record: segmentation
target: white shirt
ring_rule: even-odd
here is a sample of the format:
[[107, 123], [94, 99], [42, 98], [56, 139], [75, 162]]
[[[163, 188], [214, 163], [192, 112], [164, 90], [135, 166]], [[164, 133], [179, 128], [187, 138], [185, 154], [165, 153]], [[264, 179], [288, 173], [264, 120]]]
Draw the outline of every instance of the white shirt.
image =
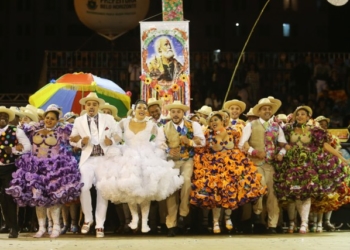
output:
[[[240, 141], [238, 145], [239, 149], [243, 150], [242, 149], [245, 143], [246, 142], [250, 139], [252, 131], [252, 127], [251, 123], [247, 123], [245, 127], [243, 129], [242, 135]], [[280, 126], [279, 125], [279, 130], [278, 137], [277, 141], [281, 143], [287, 143], [284, 133]], [[254, 148], [250, 146], [248, 152], [249, 156], [253, 152]], [[285, 155], [286, 151], [284, 148], [282, 149], [281, 149], [279, 153], [283, 155]], [[262, 126], [265, 122], [266, 121], [261, 118], [259, 118], [259, 121], [261, 122]]]
[[[201, 138], [200, 139], [201, 142], [198, 146], [193, 140], [193, 147], [201, 147], [205, 146], [205, 139], [203, 131], [201, 125], [197, 122], [192, 121], [193, 135], [195, 137]], [[178, 126], [182, 129], [184, 125], [184, 121], [183, 119], [179, 125], [175, 124], [172, 122], [175, 128], [176, 131]]]
[[[18, 151], [17, 152], [16, 147], [12, 147], [12, 153], [16, 155], [18, 155], [32, 151], [31, 150], [31, 144], [28, 138], [25, 134], [23, 130], [18, 128], [17, 128], [16, 132], [16, 136], [19, 144], [22, 144], [23, 148], [23, 150], [22, 151]], [[8, 128], [8, 125], [3, 128], [0, 128], [0, 133], [1, 133], [5, 132]], [[0, 165], [7, 165], [9, 164], [4, 164], [0, 162]]]

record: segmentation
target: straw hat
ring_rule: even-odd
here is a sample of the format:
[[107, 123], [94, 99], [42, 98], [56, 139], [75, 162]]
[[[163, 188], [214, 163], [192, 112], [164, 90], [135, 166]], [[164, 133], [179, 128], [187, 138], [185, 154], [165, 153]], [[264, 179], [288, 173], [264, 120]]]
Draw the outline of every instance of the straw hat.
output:
[[169, 104], [165, 106], [165, 110], [166, 109], [170, 111], [172, 109], [181, 109], [185, 112], [189, 110], [190, 108], [187, 106], [181, 103], [181, 102], [182, 101], [176, 100], [171, 104]]
[[29, 117], [32, 121], [37, 122], [38, 122], [39, 118], [37, 112], [37, 108], [36, 108], [33, 106], [29, 104], [27, 105], [25, 106], [27, 107], [21, 107], [20, 109], [23, 116], [25, 116]]
[[16, 115], [20, 117], [23, 117], [23, 115], [18, 107], [14, 106], [11, 106], [9, 109], [13, 111], [15, 114]]
[[272, 109], [272, 114], [275, 114], [278, 109], [279, 108], [277, 104], [272, 102], [271, 101], [269, 98], [263, 98], [259, 100], [258, 104], [256, 104], [253, 108], [253, 112], [254, 114], [258, 114], [259, 111], [261, 107], [266, 106], [270, 106]]
[[197, 117], [199, 120], [200, 118], [197, 114], [189, 113], [191, 114], [187, 115], [187, 119], [191, 120], [193, 117]]
[[243, 113], [244, 112], [246, 108], [246, 104], [243, 102], [239, 100], [235, 99], [228, 101], [224, 103], [224, 109], [229, 109], [232, 105], [236, 105], [240, 107], [241, 109], [241, 113]]
[[195, 111], [195, 113], [199, 113], [209, 116], [212, 112], [212, 108], [206, 105], [202, 106], [199, 110]]
[[91, 92], [84, 98], [80, 99], [79, 103], [82, 105], [86, 105], [84, 104], [88, 101], [94, 101], [98, 102], [100, 106], [105, 104], [105, 101], [103, 99], [99, 98], [95, 92]]
[[46, 116], [48, 112], [53, 111], [53, 112], [57, 112], [60, 119], [62, 116], [61, 106], [60, 108], [59, 106], [55, 104], [52, 104], [48, 106], [45, 111], [43, 115], [44, 117]]
[[4, 106], [0, 106], [0, 113], [5, 113], [9, 115], [9, 122], [13, 120], [15, 117], [15, 112], [13, 110], [9, 109]]
[[43, 117], [45, 112], [43, 109], [37, 109], [37, 113], [38, 115]]
[[285, 122], [287, 121], [287, 116], [284, 114], [278, 114], [277, 117], [277, 119], [282, 121]]
[[104, 104], [99, 107], [101, 109], [99, 110], [107, 109], [111, 110], [113, 118], [114, 117], [116, 117], [118, 113], [118, 109], [114, 106], [108, 103], [106, 103]]
[[312, 115], [312, 109], [308, 106], [301, 106], [297, 107], [295, 111], [293, 112], [293, 116], [295, 119], [297, 111], [302, 110], [300, 109], [306, 110], [308, 111], [310, 118]]
[[253, 112], [253, 108], [250, 108], [248, 113], [244, 114], [246, 117], [250, 117], [253, 116], [258, 117], [258, 115], [257, 115]]
[[268, 96], [268, 100], [269, 98], [271, 102], [277, 104], [278, 107], [277, 110], [281, 107], [282, 103], [279, 99], [276, 99], [272, 96]]
[[313, 120], [317, 121], [315, 122], [320, 122], [325, 120], [326, 122], [327, 120], [328, 125], [330, 123], [330, 119], [323, 116], [319, 116]]
[[155, 98], [149, 98], [147, 101], [147, 103], [148, 107], [149, 107], [153, 105], [159, 105], [161, 107], [163, 102], [162, 100], [158, 100]]

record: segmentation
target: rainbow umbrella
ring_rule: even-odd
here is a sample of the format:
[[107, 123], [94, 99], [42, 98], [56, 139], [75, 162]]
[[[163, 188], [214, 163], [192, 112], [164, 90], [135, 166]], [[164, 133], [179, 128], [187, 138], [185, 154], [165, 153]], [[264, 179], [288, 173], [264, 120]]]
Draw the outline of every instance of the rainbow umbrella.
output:
[[62, 76], [55, 81], [54, 80], [47, 84], [29, 97], [29, 103], [38, 108], [46, 109], [51, 104], [56, 104], [62, 107], [63, 114], [72, 111], [75, 113], [79, 114], [83, 108], [79, 101], [82, 98], [87, 96], [91, 92], [96, 92], [99, 98], [103, 99], [110, 104], [118, 108], [118, 116], [125, 117], [130, 107], [130, 97], [126, 95], [125, 91], [112, 81], [107, 79], [101, 78], [89, 73], [74, 73], [72, 74], [66, 74]]

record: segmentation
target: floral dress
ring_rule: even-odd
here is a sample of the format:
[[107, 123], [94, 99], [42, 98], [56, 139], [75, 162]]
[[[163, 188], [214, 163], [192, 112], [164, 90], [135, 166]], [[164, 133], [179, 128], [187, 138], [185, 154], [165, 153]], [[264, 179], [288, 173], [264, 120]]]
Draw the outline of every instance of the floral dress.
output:
[[14, 162], [18, 169], [13, 175], [13, 179], [10, 184], [10, 186], [6, 191], [7, 194], [11, 195], [19, 206], [43, 206], [47, 207], [52, 205], [69, 203], [77, 199], [80, 194], [80, 190], [83, 185], [80, 181], [81, 176], [78, 168], [78, 164], [71, 151], [69, 144], [69, 136], [73, 125], [65, 125], [59, 124], [53, 129], [44, 129], [43, 123], [33, 126], [25, 127], [24, 130], [31, 141], [32, 145], [32, 153], [24, 154]]
[[235, 149], [234, 141], [236, 141], [235, 137], [239, 137], [240, 133], [228, 127], [226, 139], [222, 141], [216, 139], [212, 130], [207, 130], [205, 134], [207, 145], [202, 148], [196, 148], [196, 153], [194, 157], [194, 170], [192, 182], [192, 188], [190, 196], [190, 203], [199, 207], [212, 208], [221, 207], [233, 210], [249, 202], [257, 200], [260, 196], [265, 194], [267, 190], [261, 183], [262, 176], [258, 173], [255, 165], [240, 151]]
[[[307, 126], [302, 128], [303, 132], [299, 134], [294, 131], [293, 125], [287, 124], [284, 128], [286, 139], [292, 147], [286, 154], [282, 162], [275, 162], [276, 171], [274, 176], [275, 190], [277, 197], [281, 203], [285, 203], [299, 199], [302, 200], [312, 198], [312, 202], [313, 210], [319, 212], [324, 212], [336, 209], [342, 204], [347, 203], [349, 190], [346, 184], [349, 174], [349, 168], [344, 166], [338, 158], [332, 154], [323, 149], [323, 145], [327, 142], [329, 138], [326, 131], [316, 126]], [[340, 199], [338, 198], [344, 196]]]

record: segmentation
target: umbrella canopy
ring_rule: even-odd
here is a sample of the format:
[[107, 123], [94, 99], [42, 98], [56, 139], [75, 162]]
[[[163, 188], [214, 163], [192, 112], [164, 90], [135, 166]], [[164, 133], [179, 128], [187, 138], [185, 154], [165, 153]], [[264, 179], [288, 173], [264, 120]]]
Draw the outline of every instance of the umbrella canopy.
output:
[[66, 74], [57, 79], [57, 80], [47, 84], [29, 97], [29, 103], [34, 106], [45, 110], [50, 104], [56, 104], [61, 107], [64, 114], [71, 111], [79, 114], [83, 108], [79, 101], [82, 98], [87, 96], [91, 92], [96, 92], [99, 98], [101, 98], [118, 109], [118, 116], [125, 117], [130, 107], [130, 97], [126, 95], [125, 91], [112, 81], [87, 73], [75, 73], [71, 74]]

